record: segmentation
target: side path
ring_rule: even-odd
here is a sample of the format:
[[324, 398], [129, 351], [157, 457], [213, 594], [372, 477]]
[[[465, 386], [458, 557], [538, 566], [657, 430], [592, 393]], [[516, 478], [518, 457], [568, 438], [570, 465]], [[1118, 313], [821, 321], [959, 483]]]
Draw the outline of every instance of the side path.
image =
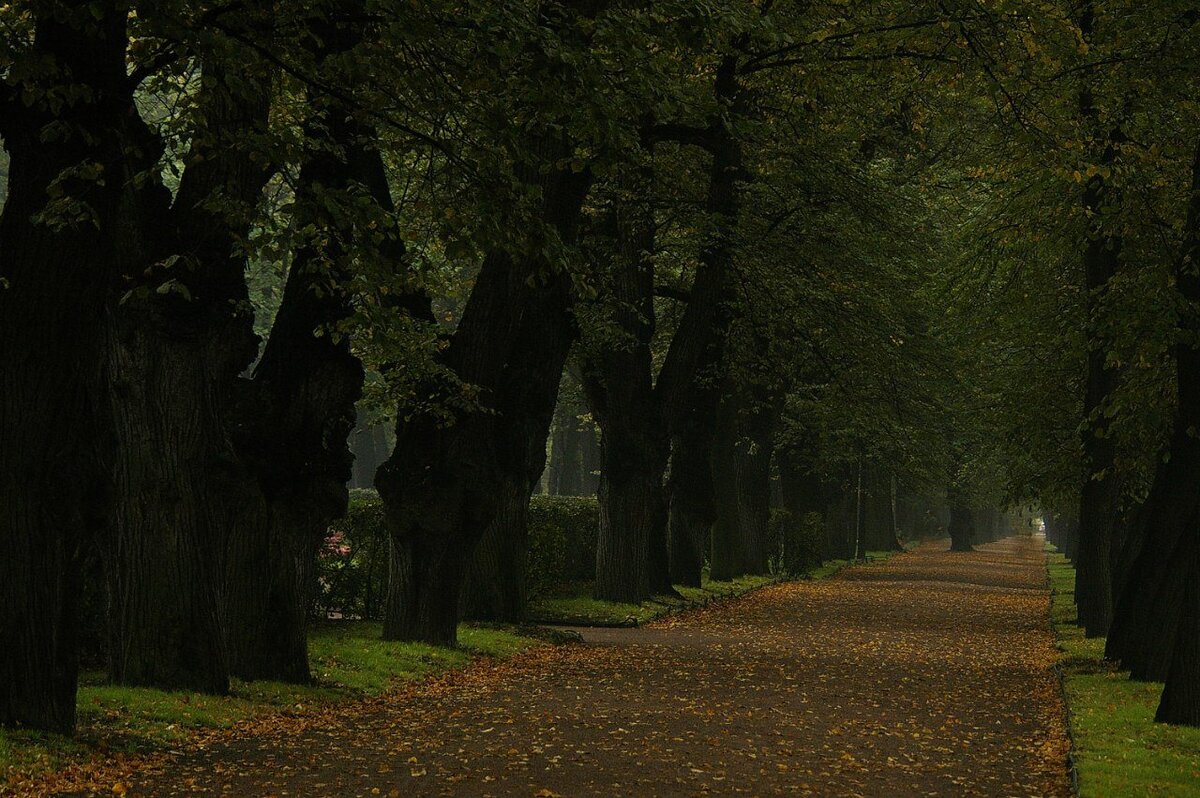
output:
[[882, 564], [853, 568], [828, 581], [791, 583], [635, 630], [588, 630], [589, 645], [542, 649], [503, 663], [484, 664], [371, 703], [327, 715], [298, 731], [230, 740], [179, 756], [130, 784], [131, 796], [413, 796], [618, 796], [793, 795], [842, 796], [1068, 796], [1064, 710], [1053, 672], [1054, 644], [1047, 622], [1048, 595], [1040, 539], [1010, 538], [968, 554], [952, 554], [932, 543]]

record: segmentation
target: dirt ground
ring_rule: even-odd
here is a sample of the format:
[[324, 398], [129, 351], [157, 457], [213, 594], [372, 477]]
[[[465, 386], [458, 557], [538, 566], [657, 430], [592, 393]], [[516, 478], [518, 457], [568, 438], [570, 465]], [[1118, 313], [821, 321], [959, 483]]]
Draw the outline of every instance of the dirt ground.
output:
[[585, 630], [586, 644], [542, 648], [503, 662], [489, 662], [385, 696], [252, 735], [233, 733], [147, 766], [129, 783], [129, 796], [656, 796], [781, 795], [853, 796], [1067, 796], [1065, 712], [1054, 672], [1054, 644], [1047, 620], [1048, 597], [1040, 538], [1012, 538], [965, 553], [948, 553], [945, 544], [929, 544], [885, 562], [852, 568], [827, 581], [787, 583], [638, 629]]

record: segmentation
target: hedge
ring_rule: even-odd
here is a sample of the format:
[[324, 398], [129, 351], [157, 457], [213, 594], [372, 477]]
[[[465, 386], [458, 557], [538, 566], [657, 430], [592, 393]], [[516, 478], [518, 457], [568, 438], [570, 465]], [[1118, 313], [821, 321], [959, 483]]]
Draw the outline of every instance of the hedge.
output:
[[599, 509], [596, 497], [540, 496], [532, 497], [529, 509], [528, 524], [530, 551], [527, 581], [531, 598], [543, 595], [562, 583], [594, 579]]
[[[351, 490], [348, 516], [332, 524], [319, 556], [313, 606], [314, 616], [377, 619], [382, 618], [387, 590], [389, 545], [381, 501], [374, 490]], [[528, 515], [529, 555], [526, 585], [530, 599], [545, 595], [561, 584], [593, 579], [599, 510], [595, 497], [540, 496], [532, 497]]]

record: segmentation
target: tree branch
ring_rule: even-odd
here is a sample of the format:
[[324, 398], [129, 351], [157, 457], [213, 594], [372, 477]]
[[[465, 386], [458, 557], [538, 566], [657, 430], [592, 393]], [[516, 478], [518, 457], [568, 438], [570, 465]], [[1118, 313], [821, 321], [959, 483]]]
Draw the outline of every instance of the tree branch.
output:
[[656, 285], [653, 290], [655, 296], [663, 298], [673, 299], [680, 302], [689, 302], [691, 298], [690, 292], [685, 290], [669, 286], [661, 285]]

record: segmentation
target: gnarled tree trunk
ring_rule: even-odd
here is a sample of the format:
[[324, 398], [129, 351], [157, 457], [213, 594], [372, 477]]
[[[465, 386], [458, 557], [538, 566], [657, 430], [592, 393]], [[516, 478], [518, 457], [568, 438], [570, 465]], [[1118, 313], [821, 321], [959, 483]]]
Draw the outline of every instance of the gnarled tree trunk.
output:
[[[71, 733], [75, 725], [80, 562], [108, 520], [109, 464], [112, 448], [102, 381], [104, 305], [117, 285], [116, 225], [130, 175], [142, 167], [127, 160], [121, 120], [135, 113], [125, 70], [127, 8], [115, 2], [81, 18], [36, 16], [34, 44], [25, 57], [44, 61], [10, 85], [0, 85], [0, 132], [9, 154], [8, 194], [0, 220], [0, 445], [0, 534], [4, 547], [0, 571], [0, 725]], [[68, 177], [57, 185], [63, 198], [86, 203], [92, 219], [67, 206], [68, 218], [47, 207], [56, 180], [86, 164], [101, 165], [94, 178]], [[46, 126], [63, 124], [70, 135], [41, 136]]]
[[120, 446], [116, 467], [115, 535], [109, 560], [111, 676], [116, 682], [222, 693], [229, 687], [220, 595], [226, 544], [240, 507], [254, 500], [226, 422], [235, 402], [238, 377], [257, 355], [242, 256], [234, 250], [251, 223], [245, 209], [256, 206], [268, 173], [251, 151], [267, 125], [270, 76], [249, 61], [235, 79], [221, 68], [206, 66], [204, 104], [208, 126], [194, 138], [178, 196], [168, 210], [169, 195], [160, 190], [147, 207], [141, 251], [155, 268], [140, 267], [126, 275], [135, 289], [122, 304], [114, 306], [109, 338], [109, 371], [114, 386], [111, 409]]
[[[531, 491], [529, 452], [543, 452], [564, 363], [575, 334], [571, 316], [571, 278], [559, 264], [547, 264], [534, 257], [518, 259], [508, 252], [494, 251], [486, 257], [460, 322], [443, 357], [446, 365], [464, 382], [480, 387], [484, 409], [462, 411], [451, 425], [420, 415], [398, 421], [396, 451], [380, 469], [376, 479], [392, 538], [392, 569], [384, 628], [384, 638], [454, 645], [462, 583], [475, 547], [499, 513], [506, 486], [524, 480]], [[542, 186], [544, 219], [568, 243], [575, 239], [582, 203], [591, 183], [590, 173], [565, 170], [537, 176], [532, 169], [527, 179]], [[536, 276], [547, 268], [555, 272], [546, 280]]]
[[1194, 433], [1200, 426], [1200, 351], [1193, 346], [1200, 325], [1200, 274], [1196, 273], [1200, 258], [1200, 144], [1194, 155], [1185, 237], [1176, 269], [1176, 287], [1187, 304], [1179, 321], [1180, 340], [1175, 347], [1178, 399], [1169, 459], [1159, 464], [1151, 490], [1141, 510], [1136, 533], [1132, 534], [1125, 555], [1134, 560], [1119, 591], [1118, 602], [1106, 644], [1106, 655], [1131, 671], [1132, 678], [1176, 681], [1167, 713], [1185, 716], [1196, 686], [1185, 682], [1197, 678], [1193, 649], [1174, 653], [1184, 626], [1195, 622], [1193, 618], [1182, 622], [1183, 614], [1193, 611], [1194, 586], [1200, 537], [1200, 441]]

